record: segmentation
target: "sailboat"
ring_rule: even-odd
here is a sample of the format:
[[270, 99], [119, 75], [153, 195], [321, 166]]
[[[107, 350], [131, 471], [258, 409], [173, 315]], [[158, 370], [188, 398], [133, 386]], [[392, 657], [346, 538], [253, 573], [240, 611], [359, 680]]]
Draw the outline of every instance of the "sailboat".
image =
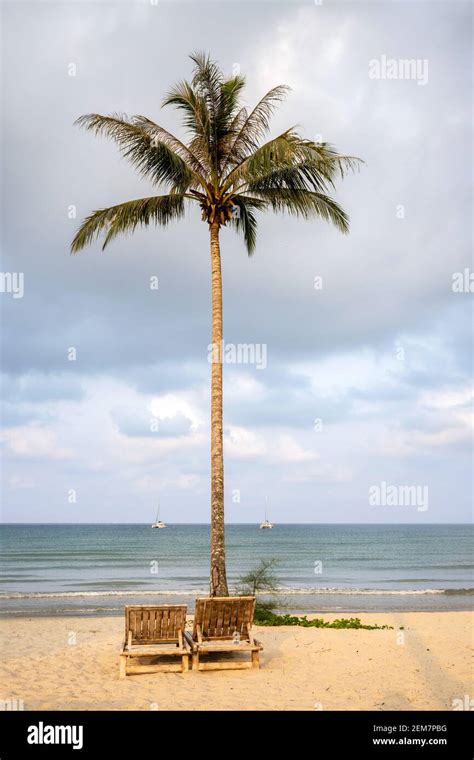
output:
[[275, 526], [267, 519], [267, 512], [268, 500], [269, 499], [265, 498], [265, 517], [264, 521], [260, 524], [260, 529], [271, 529]]
[[151, 525], [152, 528], [156, 528], [161, 529], [165, 528], [168, 526], [162, 521], [161, 521], [159, 517], [160, 513], [160, 506], [158, 506], [155, 522]]

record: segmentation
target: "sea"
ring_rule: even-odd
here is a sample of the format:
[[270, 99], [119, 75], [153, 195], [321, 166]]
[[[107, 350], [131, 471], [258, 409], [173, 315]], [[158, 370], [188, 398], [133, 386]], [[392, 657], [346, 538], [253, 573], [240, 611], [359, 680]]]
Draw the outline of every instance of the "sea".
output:
[[[474, 589], [473, 526], [457, 524], [418, 525], [278, 524], [271, 530], [260, 530], [257, 524], [231, 524], [226, 527], [227, 572], [230, 590], [236, 587], [241, 577], [258, 566], [260, 560], [274, 560], [273, 572], [278, 581], [278, 590], [273, 596], [277, 609], [294, 614], [382, 611], [435, 611], [472, 609]], [[4, 617], [90, 615], [120, 615], [125, 604], [186, 603], [192, 612], [195, 597], [209, 594], [209, 524], [170, 524], [163, 531], [141, 524], [5, 524], [0, 526], [0, 542], [2, 553], [0, 588], [0, 615]]]

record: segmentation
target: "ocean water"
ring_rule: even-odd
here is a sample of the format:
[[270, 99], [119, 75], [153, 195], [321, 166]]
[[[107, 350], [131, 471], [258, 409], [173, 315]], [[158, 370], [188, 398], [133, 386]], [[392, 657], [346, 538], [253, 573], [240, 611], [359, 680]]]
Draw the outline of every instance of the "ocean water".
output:
[[[228, 581], [231, 586], [260, 560], [274, 558], [280, 586], [278, 604], [280, 608], [304, 613], [325, 611], [357, 612], [379, 610], [464, 610], [473, 607], [473, 525], [327, 525], [278, 524], [272, 531], [259, 530], [257, 525], [228, 525], [226, 531]], [[192, 611], [194, 598], [208, 593], [209, 561], [209, 525], [170, 525], [164, 530], [152, 530], [149, 525], [65, 525], [0, 525], [2, 560], [0, 584], [0, 615], [5, 616], [119, 614], [125, 604], [142, 603], [186, 602]]]

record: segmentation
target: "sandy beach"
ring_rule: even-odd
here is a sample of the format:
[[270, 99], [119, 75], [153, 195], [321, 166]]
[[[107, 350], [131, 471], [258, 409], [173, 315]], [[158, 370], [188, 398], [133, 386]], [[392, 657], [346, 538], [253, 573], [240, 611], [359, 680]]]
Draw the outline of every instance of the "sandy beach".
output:
[[[0, 621], [2, 659], [0, 673], [3, 699], [23, 700], [24, 710], [128, 710], [313, 710], [317, 709], [338, 710], [453, 710], [453, 702], [473, 693], [472, 676], [472, 614], [468, 612], [362, 613], [362, 622], [393, 626], [393, 630], [351, 630], [281, 627], [255, 627], [255, 634], [264, 646], [261, 670], [170, 673], [131, 676], [119, 681], [118, 655], [123, 637], [123, 617], [32, 618]], [[341, 616], [324, 615], [329, 620]]]

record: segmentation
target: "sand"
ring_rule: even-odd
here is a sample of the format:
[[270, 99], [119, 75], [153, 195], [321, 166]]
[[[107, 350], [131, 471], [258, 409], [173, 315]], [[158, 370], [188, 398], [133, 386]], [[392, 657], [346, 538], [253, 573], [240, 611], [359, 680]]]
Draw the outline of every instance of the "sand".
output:
[[[129, 676], [119, 681], [118, 655], [123, 635], [123, 618], [32, 618], [1, 621], [0, 699], [23, 700], [23, 709], [86, 710], [196, 710], [207, 709], [230, 710], [398, 710], [453, 709], [453, 700], [463, 700], [473, 693], [471, 652], [472, 616], [469, 612], [423, 612], [419, 613], [373, 613], [360, 615], [363, 622], [393, 625], [395, 630], [348, 630], [280, 627], [276, 628], [255, 628], [255, 635], [264, 645], [261, 670], [170, 673]], [[323, 615], [328, 620], [336, 616]]]

